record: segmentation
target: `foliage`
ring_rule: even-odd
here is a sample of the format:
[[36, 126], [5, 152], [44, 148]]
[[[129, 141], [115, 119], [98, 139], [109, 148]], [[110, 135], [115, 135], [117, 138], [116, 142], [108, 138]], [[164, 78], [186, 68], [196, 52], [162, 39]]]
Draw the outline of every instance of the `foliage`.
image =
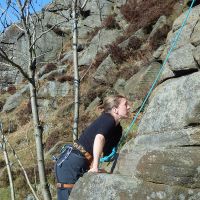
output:
[[44, 75], [45, 74], [51, 72], [53, 70], [57, 69], [57, 68], [56, 64], [53, 63], [49, 63], [45, 65]]
[[138, 2], [137, 0], [128, 0], [126, 4], [121, 7], [121, 12], [127, 21], [130, 22], [129, 32], [137, 31], [139, 29], [143, 27], [145, 27], [154, 22], [162, 15], [167, 15], [171, 14], [173, 7], [178, 1], [179, 0], [165, 0], [167, 1], [159, 0], [150, 0], [148, 1], [142, 0]]
[[68, 81], [73, 81], [74, 79], [74, 77], [72, 76], [67, 75], [64, 75], [57, 77], [57, 81], [61, 83]]
[[141, 39], [137, 38], [139, 37], [134, 36], [130, 38], [128, 44], [127, 49], [128, 47], [129, 52], [130, 50], [133, 51], [139, 49], [141, 47], [142, 43]]
[[9, 85], [7, 91], [9, 94], [14, 95], [12, 94], [16, 93], [16, 87], [13, 85]]
[[102, 23], [102, 27], [104, 27], [106, 29], [120, 29], [120, 27], [115, 18], [114, 15], [109, 15], [108, 17], [104, 19]]
[[23, 102], [18, 109], [17, 114], [16, 112], [16, 116], [20, 126], [21, 126], [29, 122], [31, 117], [32, 110], [31, 108], [31, 104], [30, 100], [27, 102]]
[[121, 48], [115, 44], [110, 44], [112, 45], [108, 45], [106, 46], [109, 54], [110, 54], [112, 59], [116, 64], [120, 64], [124, 62], [126, 59], [127, 58], [125, 52], [121, 49], [123, 48]]

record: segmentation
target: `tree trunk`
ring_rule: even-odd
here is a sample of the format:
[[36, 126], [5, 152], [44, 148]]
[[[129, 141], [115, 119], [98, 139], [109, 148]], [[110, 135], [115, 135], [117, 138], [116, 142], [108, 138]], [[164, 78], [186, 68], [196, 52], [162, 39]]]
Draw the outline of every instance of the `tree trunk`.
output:
[[78, 64], [78, 55], [77, 48], [78, 42], [78, 38], [77, 21], [78, 23], [77, 14], [77, 0], [74, 0], [72, 8], [73, 10], [72, 17], [73, 15], [73, 47], [74, 65], [74, 117], [73, 134], [73, 139], [74, 141], [78, 139], [78, 129], [79, 111], [79, 81]]
[[[44, 199], [45, 200], [51, 200], [51, 195], [49, 189], [45, 172], [44, 157], [43, 147], [42, 140], [42, 127], [39, 120], [39, 116], [38, 111], [36, 93], [36, 86], [31, 83], [29, 83], [30, 88], [31, 104], [33, 119], [34, 126], [34, 130], [36, 146], [37, 161], [38, 165], [39, 177], [43, 195]], [[34, 81], [33, 81], [34, 83], [36, 82]]]
[[10, 187], [11, 193], [11, 200], [15, 200], [15, 196], [14, 187], [13, 180], [12, 176], [10, 163], [7, 152], [5, 139], [3, 133], [2, 125], [0, 123], [0, 131], [2, 139], [2, 146], [4, 157], [6, 164], [8, 174]]

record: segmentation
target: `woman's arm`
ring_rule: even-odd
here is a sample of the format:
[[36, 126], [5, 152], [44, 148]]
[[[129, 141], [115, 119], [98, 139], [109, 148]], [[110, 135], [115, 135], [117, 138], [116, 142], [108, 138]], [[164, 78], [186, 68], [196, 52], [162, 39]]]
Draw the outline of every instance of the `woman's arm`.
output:
[[93, 163], [91, 169], [90, 168], [89, 172], [99, 172], [98, 165], [99, 167], [99, 160], [101, 155], [103, 151], [103, 148], [105, 144], [105, 137], [101, 134], [97, 134], [94, 141], [93, 150]]

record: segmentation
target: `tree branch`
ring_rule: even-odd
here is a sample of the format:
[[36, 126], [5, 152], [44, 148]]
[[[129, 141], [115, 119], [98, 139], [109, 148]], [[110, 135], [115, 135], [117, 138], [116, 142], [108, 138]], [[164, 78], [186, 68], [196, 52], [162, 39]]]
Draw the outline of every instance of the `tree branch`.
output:
[[82, 11], [84, 9], [88, 1], [89, 0], [85, 0], [85, 1], [81, 7], [80, 7]]
[[[9, 58], [5, 52], [0, 48], [0, 57], [2, 58], [9, 63], [14, 67], [18, 69], [27, 80], [31, 83], [32, 83], [32, 79], [30, 78], [29, 77], [27, 73], [22, 69], [22, 67], [11, 60]], [[9, 64], [3, 63], [7, 65]]]
[[44, 35], [48, 33], [49, 31], [53, 30], [56, 26], [65, 22], [67, 21], [63, 21], [61, 22], [60, 22], [54, 25], [50, 28], [42, 33], [37, 37], [35, 39], [30, 47], [31, 48], [34, 46], [37, 41], [38, 40]]

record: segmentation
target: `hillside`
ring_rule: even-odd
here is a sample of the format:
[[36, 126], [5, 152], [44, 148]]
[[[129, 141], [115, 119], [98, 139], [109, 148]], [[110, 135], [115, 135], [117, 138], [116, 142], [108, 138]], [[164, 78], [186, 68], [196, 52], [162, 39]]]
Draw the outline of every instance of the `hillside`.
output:
[[[78, 183], [72, 194], [71, 199], [172, 199], [199, 199], [199, 178], [198, 154], [199, 148], [199, 98], [199, 70], [200, 66], [199, 49], [199, 20], [200, 6], [195, 6], [184, 28], [176, 48], [170, 57], [159, 81], [145, 108], [145, 112], [140, 114], [135, 126], [128, 136], [127, 142], [121, 151], [114, 175], [85, 175]], [[79, 41], [78, 45], [79, 57], [80, 92], [80, 111], [79, 134], [100, 112], [98, 106], [102, 99], [109, 94], [119, 93], [125, 95], [132, 105], [130, 118], [122, 124], [124, 128], [128, 126], [140, 106], [162, 65], [174, 36], [180, 28], [188, 7], [187, 2], [169, 0], [165, 1], [123, 0], [109, 1], [103, 0], [98, 4], [94, 1], [88, 1], [83, 13], [81, 13], [78, 24], [79, 30]], [[38, 105], [42, 124], [46, 166], [52, 194], [55, 198], [55, 179], [53, 175], [53, 162], [51, 157], [59, 152], [63, 144], [72, 143], [73, 109], [74, 105], [73, 88], [73, 61], [71, 23], [66, 21], [53, 29], [40, 41], [41, 45], [38, 51], [47, 52], [37, 63], [37, 71]], [[38, 180], [35, 153], [35, 147], [28, 86], [27, 82], [14, 68], [1, 65], [0, 70], [0, 112], [5, 134], [21, 160], [29, 175], [33, 184], [37, 187]], [[4, 33], [3, 42], [15, 42], [15, 59], [22, 65], [26, 64], [27, 48], [23, 36], [19, 38], [21, 32], [13, 25]], [[63, 0], [56, 0], [46, 8], [47, 12], [42, 22], [49, 28], [63, 20], [63, 16], [69, 16], [70, 8]], [[22, 172], [10, 150], [10, 156], [14, 177], [14, 182], [19, 199], [27, 199], [31, 193], [26, 184]], [[0, 188], [8, 188], [8, 183], [7, 173], [2, 153], [0, 155]], [[101, 193], [97, 192], [96, 184], [101, 189]], [[84, 193], [85, 189], [92, 192]], [[142, 120], [137, 128], [139, 119]], [[6, 199], [8, 195], [4, 193]]]

